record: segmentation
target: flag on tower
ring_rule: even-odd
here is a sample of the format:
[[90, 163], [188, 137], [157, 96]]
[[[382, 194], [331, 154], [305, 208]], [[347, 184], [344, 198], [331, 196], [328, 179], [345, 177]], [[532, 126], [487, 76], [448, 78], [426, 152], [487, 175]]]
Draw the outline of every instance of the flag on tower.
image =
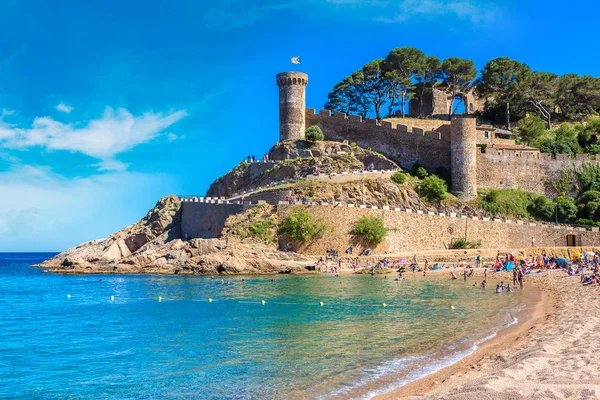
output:
[[300, 56], [296, 56], [291, 58], [291, 62], [294, 64], [301, 64], [301, 58]]

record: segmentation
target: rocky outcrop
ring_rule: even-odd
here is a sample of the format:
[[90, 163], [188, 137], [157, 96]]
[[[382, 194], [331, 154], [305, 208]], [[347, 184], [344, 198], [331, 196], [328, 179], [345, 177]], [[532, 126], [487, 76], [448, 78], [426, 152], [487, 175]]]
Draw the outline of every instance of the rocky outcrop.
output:
[[66, 251], [37, 266], [58, 273], [143, 273], [166, 274], [222, 274], [295, 273], [306, 272], [305, 266], [314, 262], [309, 258], [293, 253], [278, 252], [275, 247], [258, 240], [235, 237], [224, 239], [194, 239], [187, 241], [181, 239], [180, 225], [181, 219], [181, 204], [177, 196], [169, 196], [160, 200], [152, 210], [140, 221], [104, 239], [88, 242]]
[[255, 187], [264, 186], [269, 183], [286, 179], [297, 179], [316, 174], [325, 174], [365, 170], [370, 167], [379, 170], [398, 169], [397, 165], [382, 155], [373, 151], [345, 143], [325, 141], [313, 143], [306, 141], [300, 140], [278, 143], [269, 151], [269, 159], [281, 161], [273, 164], [242, 162], [227, 174], [219, 178], [212, 184], [207, 192], [208, 197], [229, 197], [233, 194]]

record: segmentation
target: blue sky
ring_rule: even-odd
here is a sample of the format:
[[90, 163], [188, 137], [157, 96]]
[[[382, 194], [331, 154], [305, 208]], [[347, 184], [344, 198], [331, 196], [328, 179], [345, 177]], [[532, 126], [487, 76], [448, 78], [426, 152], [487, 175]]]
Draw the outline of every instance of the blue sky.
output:
[[395, 46], [413, 46], [442, 58], [456, 56], [472, 58], [479, 70], [491, 57], [508, 56], [527, 63], [535, 70], [600, 76], [600, 54], [597, 50], [596, 19], [600, 6], [591, 1], [566, 3], [555, 1], [396, 0], [318, 0], [86, 1], [39, 1], [0, 0], [0, 251], [60, 251], [85, 241], [103, 237], [141, 218], [161, 196], [172, 194], [203, 194], [211, 182], [249, 154], [263, 155], [278, 138], [276, 73], [294, 69], [289, 57], [302, 55], [304, 72], [308, 72], [307, 106], [321, 108], [332, 85], [371, 60], [383, 57]]

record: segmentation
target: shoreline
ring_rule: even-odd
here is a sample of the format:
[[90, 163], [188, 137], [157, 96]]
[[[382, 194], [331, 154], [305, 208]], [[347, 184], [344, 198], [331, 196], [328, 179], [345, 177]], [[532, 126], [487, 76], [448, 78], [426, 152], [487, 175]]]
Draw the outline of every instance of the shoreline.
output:
[[451, 364], [423, 377], [417, 379], [385, 393], [376, 395], [372, 399], [383, 400], [389, 400], [403, 398], [421, 398], [439, 394], [445, 390], [454, 388], [463, 381], [476, 379], [486, 367], [494, 363], [500, 352], [516, 350], [526, 334], [543, 320], [548, 320], [552, 315], [552, 308], [556, 301], [556, 297], [553, 293], [538, 282], [533, 283], [530, 279], [527, 283], [535, 285], [525, 290], [523, 297], [523, 306], [514, 316], [518, 322], [500, 328], [492, 337], [476, 345], [476, 349], [471, 353]]

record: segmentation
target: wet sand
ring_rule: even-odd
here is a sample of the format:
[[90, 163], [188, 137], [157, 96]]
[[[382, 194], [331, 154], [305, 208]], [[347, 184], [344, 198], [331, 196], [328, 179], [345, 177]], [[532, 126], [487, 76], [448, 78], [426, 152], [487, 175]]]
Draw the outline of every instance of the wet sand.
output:
[[[450, 399], [454, 400], [519, 399], [600, 399], [600, 362], [595, 356], [600, 349], [600, 318], [596, 312], [596, 303], [600, 296], [600, 286], [580, 286], [579, 277], [570, 277], [563, 271], [554, 270], [527, 277], [524, 297], [525, 308], [517, 315], [519, 323], [500, 331], [497, 336], [480, 345], [473, 354], [446, 368], [376, 398], [381, 399]], [[482, 272], [478, 270], [475, 280], [480, 281]], [[497, 281], [488, 275], [490, 283]], [[449, 269], [439, 272], [449, 274]]]

